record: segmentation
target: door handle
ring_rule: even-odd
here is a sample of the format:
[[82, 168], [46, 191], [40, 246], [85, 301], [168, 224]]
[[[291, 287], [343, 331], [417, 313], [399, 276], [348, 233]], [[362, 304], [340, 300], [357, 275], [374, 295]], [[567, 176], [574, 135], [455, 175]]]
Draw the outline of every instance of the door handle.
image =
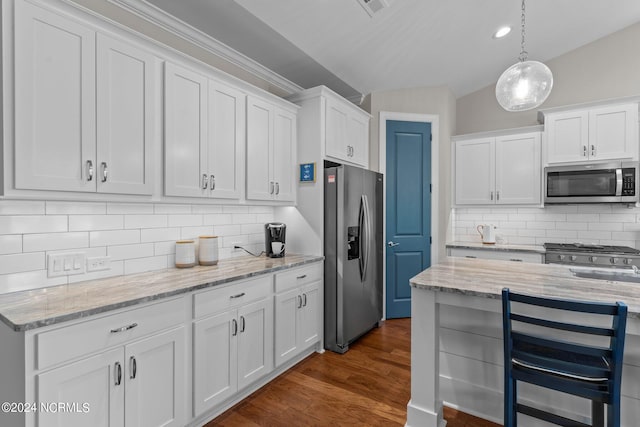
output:
[[387, 243], [388, 247], [395, 247], [400, 245], [401, 244], [396, 242], [390, 241]]

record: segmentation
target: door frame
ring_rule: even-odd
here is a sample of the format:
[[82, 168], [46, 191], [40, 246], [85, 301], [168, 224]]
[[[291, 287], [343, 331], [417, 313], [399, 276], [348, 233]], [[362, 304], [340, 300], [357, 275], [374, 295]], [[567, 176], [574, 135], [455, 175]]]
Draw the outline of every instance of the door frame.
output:
[[[435, 264], [438, 258], [439, 236], [438, 228], [439, 220], [438, 210], [439, 206], [438, 200], [439, 196], [439, 182], [438, 178], [439, 174], [439, 134], [439, 115], [427, 114], [380, 111], [379, 116], [379, 161], [378, 168], [379, 172], [386, 175], [386, 129], [388, 120], [414, 122], [430, 123], [432, 136], [431, 147], [431, 182], [432, 186], [431, 197], [431, 235], [432, 239], [431, 248], [431, 265]], [[383, 186], [383, 279], [383, 301], [386, 301], [386, 218], [386, 204], [387, 180], [383, 179]], [[383, 319], [386, 319], [386, 302], [383, 306]]]

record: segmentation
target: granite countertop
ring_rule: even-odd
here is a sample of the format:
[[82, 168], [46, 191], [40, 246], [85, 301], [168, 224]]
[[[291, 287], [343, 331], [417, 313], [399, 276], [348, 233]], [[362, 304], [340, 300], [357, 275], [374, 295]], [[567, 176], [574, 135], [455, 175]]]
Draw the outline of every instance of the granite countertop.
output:
[[533, 253], [539, 253], [544, 254], [545, 250], [543, 246], [533, 245], [501, 244], [503, 243], [489, 244], [484, 244], [481, 242], [459, 242], [450, 242], [446, 244], [446, 248], [474, 249], [478, 249], [498, 251], [528, 252]]
[[410, 282], [413, 287], [430, 290], [496, 299], [501, 298], [501, 290], [506, 287], [515, 292], [547, 297], [610, 302], [622, 301], [628, 305], [628, 316], [640, 319], [640, 284], [633, 283], [581, 278], [573, 276], [570, 269], [576, 267], [550, 264], [518, 263], [492, 260], [449, 257], [448, 259], [431, 267], [412, 278]]
[[142, 303], [185, 293], [259, 275], [266, 274], [323, 260], [323, 256], [308, 256], [291, 254], [281, 258], [275, 258], [243, 256], [237, 258], [222, 260], [215, 266], [197, 266], [185, 269], [172, 268], [163, 270], [89, 281], [0, 295], [0, 320], [16, 331], [23, 331]]

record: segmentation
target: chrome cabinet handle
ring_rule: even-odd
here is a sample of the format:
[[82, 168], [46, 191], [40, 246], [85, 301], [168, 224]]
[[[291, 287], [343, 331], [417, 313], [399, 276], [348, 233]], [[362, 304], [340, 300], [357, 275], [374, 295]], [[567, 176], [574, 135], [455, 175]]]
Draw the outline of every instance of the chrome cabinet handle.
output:
[[274, 183], [272, 180], [270, 183], [270, 189], [269, 194], [273, 194], [274, 192]]
[[86, 163], [86, 171], [87, 181], [92, 181], [94, 172], [92, 160], [87, 160]]
[[595, 145], [591, 145], [591, 155], [594, 156], [596, 155], [595, 149]]
[[465, 258], [470, 258], [474, 259], [478, 257], [474, 256], [466, 255]]
[[241, 325], [240, 330], [240, 331], [242, 334], [245, 330], [245, 320], [244, 316], [240, 316]]
[[135, 356], [131, 356], [130, 359], [130, 379], [134, 379], [136, 378], [137, 368], [137, 362]]
[[305, 273], [304, 275], [298, 276], [297, 277], [298, 280], [306, 278], [307, 276]]
[[498, 190], [496, 193], [496, 200], [499, 201], [500, 194]]
[[236, 336], [238, 332], [238, 324], [236, 319], [233, 319], [232, 321], [232, 325], [233, 329], [232, 336]]
[[208, 181], [208, 179], [207, 174], [203, 174], [202, 177], [202, 189], [207, 189]]
[[492, 190], [490, 193], [490, 200], [494, 201], [493, 200], [494, 198], [494, 193]]
[[303, 293], [303, 307], [306, 307], [307, 303], [307, 297], [306, 293]]
[[210, 189], [211, 191], [215, 190], [215, 175], [210, 175], [210, 179], [209, 177], [210, 183]]
[[523, 262], [523, 260], [521, 259], [511, 258], [510, 261], [519, 262]]
[[297, 296], [298, 302], [297, 308], [301, 308], [302, 306], [302, 299], [301, 295], [299, 295]]
[[117, 386], [121, 384], [122, 378], [122, 371], [121, 364], [118, 362], [116, 362], [114, 366], [114, 371], [115, 385]]
[[275, 189], [275, 194], [278, 195], [279, 193], [279, 182], [276, 182], [275, 185], [276, 191]]
[[101, 182], [106, 182], [108, 178], [108, 171], [107, 164], [106, 162], [102, 162], [101, 165], [102, 173], [102, 177]]
[[132, 324], [118, 328], [112, 329], [109, 331], [112, 333], [117, 333], [132, 329], [138, 326], [138, 324], [136, 323], [132, 323]]
[[583, 156], [586, 157], [587, 155], [587, 147], [585, 144], [583, 147]]
[[400, 245], [401, 244], [396, 242], [390, 241], [387, 243], [388, 247], [395, 247]]
[[239, 298], [245, 295], [245, 294], [243, 291], [242, 293], [230, 296], [230, 299], [234, 299]]

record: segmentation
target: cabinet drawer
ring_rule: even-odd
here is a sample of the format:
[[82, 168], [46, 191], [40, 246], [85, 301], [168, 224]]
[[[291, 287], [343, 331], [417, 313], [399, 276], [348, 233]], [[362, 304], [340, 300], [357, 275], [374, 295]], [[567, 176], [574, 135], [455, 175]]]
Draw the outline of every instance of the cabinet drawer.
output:
[[88, 320], [84, 322], [40, 333], [35, 338], [37, 351], [36, 368], [41, 369], [78, 357], [100, 351], [116, 345], [120, 345], [138, 338], [184, 322], [186, 315], [186, 298], [179, 298], [111, 315]]
[[197, 318], [207, 315], [217, 313], [236, 306], [267, 297], [271, 294], [272, 275], [260, 276], [262, 277], [239, 282], [220, 288], [210, 290], [194, 295], [194, 317]]
[[500, 251], [489, 249], [466, 249], [450, 248], [450, 256], [472, 258], [501, 260], [518, 262], [537, 263], [542, 263], [542, 254], [529, 252], [507, 251]]
[[311, 265], [284, 271], [275, 275], [275, 292], [279, 293], [298, 286], [317, 281], [322, 280], [323, 276], [323, 262]]

